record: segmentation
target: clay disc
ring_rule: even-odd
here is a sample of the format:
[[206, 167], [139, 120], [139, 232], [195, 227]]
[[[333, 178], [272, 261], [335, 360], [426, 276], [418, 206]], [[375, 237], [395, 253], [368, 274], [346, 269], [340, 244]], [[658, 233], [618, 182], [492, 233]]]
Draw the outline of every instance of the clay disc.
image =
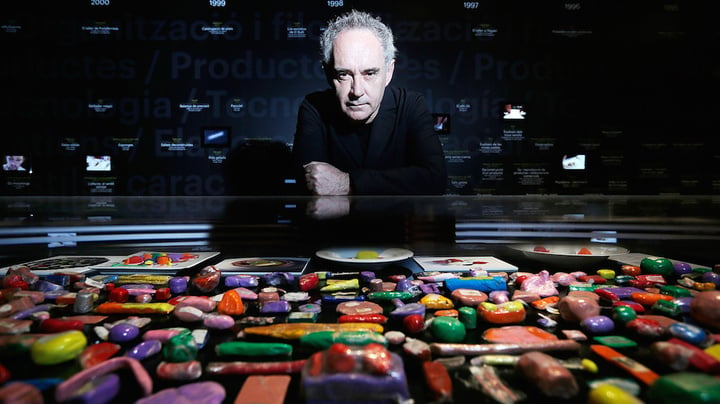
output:
[[483, 333], [483, 337], [486, 341], [494, 343], [514, 343], [518, 344], [534, 342], [539, 342], [551, 340], [558, 340], [557, 336], [537, 327], [531, 326], [503, 326], [505, 327], [492, 328], [487, 330]]

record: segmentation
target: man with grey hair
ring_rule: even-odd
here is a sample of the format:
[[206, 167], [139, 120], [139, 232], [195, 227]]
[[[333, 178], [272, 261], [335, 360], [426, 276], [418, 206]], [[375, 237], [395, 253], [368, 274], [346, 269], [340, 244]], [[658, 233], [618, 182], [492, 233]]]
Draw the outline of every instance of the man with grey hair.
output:
[[443, 149], [433, 129], [432, 118], [422, 94], [388, 86], [394, 74], [396, 51], [392, 31], [379, 19], [367, 13], [353, 10], [330, 21], [320, 40], [324, 70], [331, 88], [307, 95], [300, 106], [293, 148], [299, 183], [304, 184], [313, 195], [385, 195], [442, 194], [445, 190], [447, 177]]

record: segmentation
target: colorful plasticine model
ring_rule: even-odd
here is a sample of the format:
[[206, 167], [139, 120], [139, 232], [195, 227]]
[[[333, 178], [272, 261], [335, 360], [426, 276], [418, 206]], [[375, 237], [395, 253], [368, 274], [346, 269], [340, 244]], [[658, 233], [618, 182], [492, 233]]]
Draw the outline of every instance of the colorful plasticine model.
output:
[[313, 354], [307, 361], [302, 371], [302, 386], [307, 404], [322, 403], [337, 403], [360, 402], [366, 403], [381, 402], [399, 402], [410, 398], [403, 362], [400, 356], [389, 351], [381, 344], [372, 343], [362, 346], [351, 346], [340, 343], [335, 343], [326, 350]]

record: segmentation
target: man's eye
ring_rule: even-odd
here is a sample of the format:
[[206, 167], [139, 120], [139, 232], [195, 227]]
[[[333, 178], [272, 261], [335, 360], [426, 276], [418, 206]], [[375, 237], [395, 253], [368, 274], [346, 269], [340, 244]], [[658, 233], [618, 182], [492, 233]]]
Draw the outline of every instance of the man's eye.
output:
[[345, 80], [349, 78], [349, 74], [345, 72], [339, 72], [336, 74], [336, 78], [339, 80]]

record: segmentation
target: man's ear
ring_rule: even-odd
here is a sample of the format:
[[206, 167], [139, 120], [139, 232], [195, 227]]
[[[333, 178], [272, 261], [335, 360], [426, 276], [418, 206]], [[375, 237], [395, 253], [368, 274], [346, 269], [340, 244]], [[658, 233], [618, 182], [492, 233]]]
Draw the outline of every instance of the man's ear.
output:
[[388, 66], [387, 71], [386, 77], [386, 81], [385, 86], [387, 86], [390, 82], [394, 73], [395, 59], [392, 59]]

